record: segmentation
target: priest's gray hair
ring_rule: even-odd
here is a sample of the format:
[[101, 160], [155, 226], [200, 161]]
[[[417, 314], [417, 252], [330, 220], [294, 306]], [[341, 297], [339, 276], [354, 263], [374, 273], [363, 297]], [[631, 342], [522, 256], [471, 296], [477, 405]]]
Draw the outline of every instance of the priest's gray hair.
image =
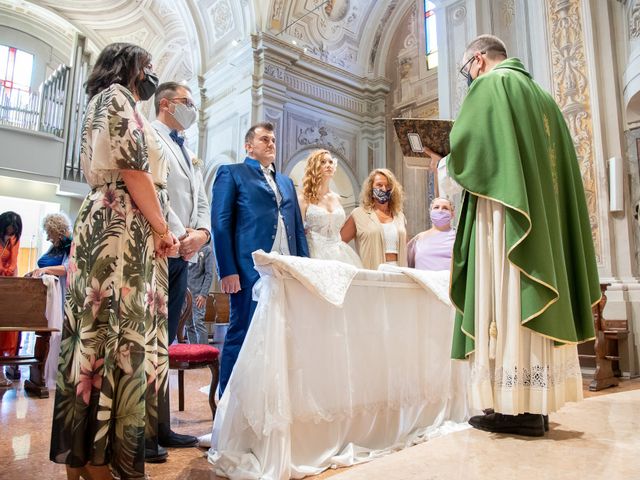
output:
[[481, 35], [474, 39], [466, 48], [464, 58], [465, 61], [477, 52], [485, 52], [487, 56], [490, 60], [494, 60], [498, 58], [508, 58], [506, 46], [503, 41], [494, 35], [484, 34], [486, 35]]

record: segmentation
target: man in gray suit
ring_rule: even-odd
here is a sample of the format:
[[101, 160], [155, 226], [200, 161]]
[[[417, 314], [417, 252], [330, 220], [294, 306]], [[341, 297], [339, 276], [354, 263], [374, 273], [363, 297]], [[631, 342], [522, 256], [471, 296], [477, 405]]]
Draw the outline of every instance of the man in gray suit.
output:
[[[197, 261], [196, 255], [202, 246], [210, 242], [210, 207], [205, 193], [201, 172], [194, 164], [195, 155], [189, 150], [184, 142], [184, 131], [194, 124], [197, 117], [197, 112], [189, 86], [174, 82], [167, 82], [158, 86], [155, 95], [155, 105], [156, 119], [152, 124], [160, 139], [169, 164], [168, 191], [170, 200], [169, 223], [170, 230], [180, 239], [180, 257], [169, 259], [168, 346], [176, 339], [179, 318], [186, 294], [189, 261]], [[191, 447], [197, 445], [197, 437], [178, 434], [170, 430], [169, 399], [168, 387], [165, 395], [159, 395], [158, 406], [159, 425], [158, 430], [159, 445], [163, 447]], [[151, 451], [147, 452], [147, 461], [161, 461], [167, 456], [163, 448], [155, 448], [152, 444]]]

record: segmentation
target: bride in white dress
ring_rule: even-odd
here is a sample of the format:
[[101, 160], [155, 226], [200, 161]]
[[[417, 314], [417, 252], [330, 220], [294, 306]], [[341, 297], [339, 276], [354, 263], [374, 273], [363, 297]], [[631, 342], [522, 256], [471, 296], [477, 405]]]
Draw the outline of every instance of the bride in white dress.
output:
[[327, 150], [316, 150], [308, 157], [299, 201], [311, 258], [337, 260], [362, 268], [362, 264], [357, 253], [341, 240], [340, 230], [344, 223], [346, 216], [338, 195], [330, 189], [329, 184], [335, 173], [337, 166], [337, 162]]

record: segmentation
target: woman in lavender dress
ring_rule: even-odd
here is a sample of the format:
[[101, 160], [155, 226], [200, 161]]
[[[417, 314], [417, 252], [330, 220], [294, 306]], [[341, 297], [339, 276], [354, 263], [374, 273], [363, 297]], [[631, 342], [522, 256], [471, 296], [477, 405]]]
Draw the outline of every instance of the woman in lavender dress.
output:
[[449, 199], [443, 198], [437, 198], [432, 201], [430, 213], [432, 228], [416, 235], [408, 244], [407, 248], [408, 256], [408, 267], [424, 270], [450, 270], [451, 266], [452, 251], [456, 233], [451, 224], [453, 213], [453, 206]]

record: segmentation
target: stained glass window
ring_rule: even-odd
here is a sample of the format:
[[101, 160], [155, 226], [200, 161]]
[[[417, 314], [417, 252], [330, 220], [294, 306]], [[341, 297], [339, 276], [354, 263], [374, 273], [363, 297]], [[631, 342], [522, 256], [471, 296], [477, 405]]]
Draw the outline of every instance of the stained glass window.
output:
[[424, 19], [425, 25], [426, 59], [427, 63], [427, 69], [432, 69], [437, 67], [438, 63], [438, 55], [437, 40], [436, 27], [435, 6], [432, 1], [425, 0], [424, 4], [425, 8], [425, 15]]
[[33, 65], [33, 55], [15, 48], [2, 45], [0, 45], [0, 84], [7, 89], [16, 89], [29, 92], [30, 88]]

